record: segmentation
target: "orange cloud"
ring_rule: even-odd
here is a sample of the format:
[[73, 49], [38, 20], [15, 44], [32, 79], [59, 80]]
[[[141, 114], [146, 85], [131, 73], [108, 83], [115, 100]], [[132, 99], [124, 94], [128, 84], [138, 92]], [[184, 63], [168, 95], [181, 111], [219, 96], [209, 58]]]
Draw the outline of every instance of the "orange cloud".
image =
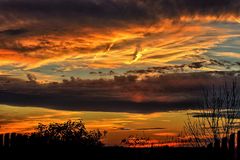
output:
[[[213, 16], [186, 16], [182, 15], [177, 22], [171, 19], [162, 19], [150, 25], [136, 24], [126, 24], [125, 26], [117, 27], [106, 26], [106, 28], [86, 27], [75, 26], [72, 30], [67, 30], [62, 33], [53, 32], [37, 35], [29, 35], [12, 38], [13, 44], [3, 45], [2, 50], [0, 44], [0, 57], [1, 65], [12, 65], [18, 67], [22, 67], [27, 70], [53, 64], [60, 65], [64, 64], [63, 71], [69, 71], [81, 68], [90, 68], [94, 69], [103, 68], [137, 67], [166, 65], [174, 61], [195, 61], [188, 57], [199, 55], [203, 55], [210, 49], [230, 38], [236, 36], [234, 33], [230, 33], [231, 28], [223, 28], [212, 25], [206, 24], [208, 22], [225, 20], [232, 22], [236, 22], [237, 18], [235, 15]], [[209, 68], [203, 68], [203, 70], [209, 70]]]
[[16, 51], [5, 49], [0, 49], [0, 59], [1, 63], [0, 65], [15, 64], [19, 66], [24, 66], [33, 64], [39, 61], [39, 59], [35, 57], [31, 57], [25, 56]]

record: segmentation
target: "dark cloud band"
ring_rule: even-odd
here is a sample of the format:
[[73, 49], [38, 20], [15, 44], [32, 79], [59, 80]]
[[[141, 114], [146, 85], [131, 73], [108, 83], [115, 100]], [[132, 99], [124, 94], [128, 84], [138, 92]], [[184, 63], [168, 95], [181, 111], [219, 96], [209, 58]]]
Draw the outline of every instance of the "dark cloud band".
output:
[[[218, 17], [226, 15], [239, 15], [240, 4], [240, 0], [168, 0], [52, 0], [54, 1], [42, 0], [37, 1], [31, 0], [0, 0], [0, 6], [1, 20], [5, 20], [7, 23], [10, 19], [14, 20], [39, 21], [44, 22], [49, 20], [60, 21], [65, 23], [69, 21], [81, 24], [101, 25], [105, 26], [117, 24], [119, 25], [120, 22], [145, 23], [153, 22], [162, 18], [177, 19], [182, 16], [214, 16]], [[98, 22], [107, 22], [103, 24]]]
[[0, 77], [0, 103], [21, 106], [38, 106], [57, 109], [68, 110], [93, 111], [104, 111], [127, 112], [136, 112], [149, 113], [159, 111], [186, 109], [197, 109], [202, 103], [202, 88], [212, 87], [213, 84], [217, 86], [236, 78], [239, 78], [239, 72], [204, 72], [202, 73], [168, 74], [170, 75], [149, 78], [144, 80], [138, 81], [132, 76], [125, 76], [117, 77], [113, 80], [82, 80], [74, 77], [70, 80], [65, 80], [61, 83], [38, 84], [33, 80], [27, 82], [9, 77]]

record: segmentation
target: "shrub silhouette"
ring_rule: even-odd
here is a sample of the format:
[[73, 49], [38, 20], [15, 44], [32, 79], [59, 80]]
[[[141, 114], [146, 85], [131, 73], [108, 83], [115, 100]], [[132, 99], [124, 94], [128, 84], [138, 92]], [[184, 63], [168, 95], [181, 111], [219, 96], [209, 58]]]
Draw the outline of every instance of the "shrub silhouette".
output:
[[87, 131], [84, 124], [81, 120], [77, 121], [73, 121], [69, 120], [69, 121], [62, 123], [51, 123], [47, 125], [40, 123], [37, 127], [36, 129], [37, 131], [31, 134], [29, 138], [30, 143], [37, 144], [62, 144], [66, 145], [67, 144], [85, 146], [102, 146], [101, 137], [102, 139], [103, 135], [99, 130]]

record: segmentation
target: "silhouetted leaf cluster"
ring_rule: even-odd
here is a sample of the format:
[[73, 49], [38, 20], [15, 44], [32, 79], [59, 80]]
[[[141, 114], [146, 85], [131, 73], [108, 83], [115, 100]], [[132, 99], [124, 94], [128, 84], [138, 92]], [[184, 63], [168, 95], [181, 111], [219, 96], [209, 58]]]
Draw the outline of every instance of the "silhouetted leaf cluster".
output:
[[51, 123], [47, 125], [41, 123], [36, 127], [37, 131], [31, 134], [29, 138], [29, 141], [34, 144], [71, 144], [83, 146], [101, 146], [103, 145], [101, 141], [101, 139], [105, 133], [104, 134], [98, 130], [87, 131], [84, 124], [81, 120], [77, 121], [72, 121], [68, 121], [63, 123]]

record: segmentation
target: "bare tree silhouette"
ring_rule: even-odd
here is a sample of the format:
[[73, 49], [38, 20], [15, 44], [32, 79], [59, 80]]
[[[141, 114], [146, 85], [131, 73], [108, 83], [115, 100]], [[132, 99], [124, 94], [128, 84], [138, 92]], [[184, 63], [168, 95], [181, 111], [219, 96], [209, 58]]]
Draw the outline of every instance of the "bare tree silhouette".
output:
[[203, 105], [200, 109], [200, 112], [193, 115], [196, 119], [193, 119], [189, 117], [187, 121], [185, 122], [184, 131], [185, 136], [189, 137], [189, 142], [194, 146], [198, 147], [205, 146], [211, 143], [217, 143], [224, 137], [229, 138], [230, 134], [235, 133], [238, 124], [237, 121], [239, 115], [240, 101], [240, 96], [239, 96], [237, 80], [233, 80], [232, 82], [226, 82], [222, 85], [218, 86], [214, 85], [210, 88], [205, 88], [203, 91]]

